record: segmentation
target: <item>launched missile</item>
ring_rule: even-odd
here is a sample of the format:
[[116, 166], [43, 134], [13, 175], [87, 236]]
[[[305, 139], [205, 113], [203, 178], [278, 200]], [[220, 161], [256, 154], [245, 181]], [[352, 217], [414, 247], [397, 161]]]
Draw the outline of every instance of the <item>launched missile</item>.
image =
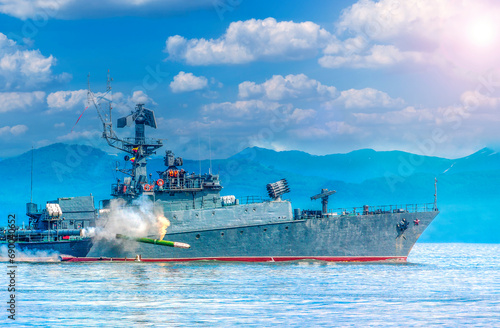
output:
[[154, 239], [146, 238], [135, 238], [119, 234], [115, 234], [117, 239], [122, 239], [131, 240], [143, 243], [147, 243], [156, 245], [172, 247], [181, 248], [190, 248], [190, 245], [185, 243], [168, 241]]

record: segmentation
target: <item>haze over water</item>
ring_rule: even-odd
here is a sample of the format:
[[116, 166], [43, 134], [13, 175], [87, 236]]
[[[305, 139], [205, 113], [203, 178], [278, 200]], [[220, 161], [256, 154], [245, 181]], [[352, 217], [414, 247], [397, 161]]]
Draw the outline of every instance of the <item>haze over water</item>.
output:
[[[417, 327], [441, 326], [450, 327], [464, 326], [493, 327], [500, 323], [500, 244], [416, 244], [406, 264], [327, 264], [318, 262], [266, 263], [253, 264], [208, 262], [155, 264], [149, 263], [18, 263], [17, 317], [16, 326], [25, 327], [55, 326], [82, 327], [107, 326], [158, 326], [181, 327], [212, 326], [220, 327], [241, 326], [263, 327], [276, 325], [297, 327], [338, 326], [394, 326]], [[4, 313], [0, 319], [1, 325], [11, 324]]]

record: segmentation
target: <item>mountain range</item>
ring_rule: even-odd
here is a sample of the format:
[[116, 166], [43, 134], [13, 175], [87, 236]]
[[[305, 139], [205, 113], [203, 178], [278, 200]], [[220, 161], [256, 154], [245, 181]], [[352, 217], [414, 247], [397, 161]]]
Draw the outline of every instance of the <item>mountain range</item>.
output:
[[[421, 237], [420, 242], [475, 242], [500, 243], [500, 215], [496, 206], [500, 205], [500, 154], [487, 148], [463, 158], [451, 159], [419, 155], [398, 151], [378, 151], [363, 149], [344, 154], [318, 156], [299, 151], [277, 151], [253, 147], [244, 150], [227, 159], [205, 160], [184, 160], [183, 168], [189, 172], [203, 173], [209, 171], [220, 174], [223, 186], [222, 195], [234, 195], [238, 197], [251, 195], [266, 196], [266, 184], [284, 178], [288, 180], [291, 192], [283, 197], [291, 200], [293, 208], [310, 209], [321, 209], [320, 201], [311, 201], [310, 197], [320, 192], [323, 187], [338, 192], [330, 198], [329, 208], [346, 208], [365, 205], [390, 205], [434, 202], [434, 183], [436, 177], [438, 206], [441, 212]], [[16, 213], [19, 225], [23, 220], [27, 223], [24, 204], [30, 201], [31, 179], [31, 162], [33, 157], [33, 202], [41, 205], [58, 197], [79, 196], [93, 194], [96, 201], [109, 198], [110, 184], [123, 177], [115, 170], [117, 163], [123, 164], [122, 158], [90, 146], [72, 145], [58, 143], [30, 151], [18, 156], [0, 160], [0, 169], [4, 182], [0, 199], [0, 225], [5, 225], [8, 213]], [[148, 170], [157, 178], [156, 171], [164, 171], [163, 157], [149, 159]]]

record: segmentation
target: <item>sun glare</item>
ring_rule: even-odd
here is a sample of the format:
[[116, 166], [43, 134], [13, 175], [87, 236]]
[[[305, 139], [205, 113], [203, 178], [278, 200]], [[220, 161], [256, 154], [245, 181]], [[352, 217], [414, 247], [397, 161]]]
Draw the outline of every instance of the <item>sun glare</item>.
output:
[[471, 43], [477, 46], [485, 47], [493, 44], [495, 40], [496, 32], [496, 27], [494, 23], [488, 20], [484, 20], [480, 21], [477, 21], [469, 25], [467, 32], [468, 37]]

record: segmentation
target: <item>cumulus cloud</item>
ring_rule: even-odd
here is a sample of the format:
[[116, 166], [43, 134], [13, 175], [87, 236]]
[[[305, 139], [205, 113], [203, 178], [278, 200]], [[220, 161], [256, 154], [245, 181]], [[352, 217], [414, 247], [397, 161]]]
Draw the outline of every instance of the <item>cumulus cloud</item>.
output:
[[52, 68], [56, 62], [55, 58], [51, 55], [47, 57], [41, 54], [40, 50], [25, 50], [14, 41], [7, 38], [4, 34], [0, 33], [0, 90], [10, 90], [33, 89], [52, 81], [64, 81], [69, 79], [70, 75], [66, 73], [59, 75], [53, 75]]
[[284, 77], [280, 75], [275, 75], [261, 84], [256, 84], [255, 82], [247, 81], [239, 84], [239, 97], [243, 98], [262, 97], [272, 100], [279, 100], [295, 98], [325, 98], [330, 99], [336, 96], [336, 88], [332, 86], [327, 86], [322, 84], [318, 81], [310, 78], [303, 74], [295, 75], [291, 74]]
[[208, 86], [208, 81], [206, 77], [202, 76], [197, 77], [191, 73], [186, 73], [181, 71], [175, 76], [174, 76], [173, 80], [170, 84], [171, 91], [175, 93], [186, 92], [204, 89]]
[[319, 59], [318, 62], [321, 66], [328, 68], [338, 68], [342, 67], [361, 68], [375, 68], [386, 67], [404, 63], [424, 63], [424, 54], [416, 51], [402, 51], [392, 45], [375, 45], [365, 52], [362, 48], [358, 49], [359, 53], [350, 52], [341, 54], [337, 56], [329, 55], [324, 56]]
[[422, 109], [418, 109], [412, 106], [409, 106], [403, 109], [395, 111], [391, 111], [383, 113], [354, 113], [353, 115], [357, 120], [358, 123], [379, 124], [387, 126], [388, 125], [405, 126], [403, 125], [409, 126], [414, 123], [418, 122], [422, 122], [435, 123], [436, 116], [437, 110], [428, 109], [426, 108]]
[[[134, 91], [132, 95], [126, 96], [120, 92], [113, 93], [112, 97], [113, 107], [114, 110], [121, 114], [129, 114], [135, 108], [137, 104], [144, 104], [147, 106], [152, 105], [156, 105], [156, 101], [155, 103], [154, 100], [141, 90], [136, 90], [138, 91]], [[104, 96], [104, 94], [96, 94], [97, 98]], [[112, 98], [106, 95], [105, 99]]]
[[188, 1], [178, 0], [124, 0], [120, 1], [112, 0], [89, 0], [84, 2], [76, 0], [47, 0], [43, 1], [35, 0], [0, 0], [0, 12], [25, 20], [29, 18], [34, 19], [49, 19], [53, 18], [62, 19], [72, 19], [102, 17], [132, 16], [170, 15], [182, 12], [205, 8], [209, 8], [214, 6], [214, 0], [192, 0]]
[[39, 104], [43, 103], [45, 99], [45, 92], [39, 91], [33, 92], [0, 92], [0, 113], [3, 113], [16, 110], [26, 110], [30, 108]]
[[[370, 0], [361, 0], [345, 10], [335, 25], [336, 33], [332, 34], [313, 22], [276, 21], [273, 17], [262, 20], [253, 19], [231, 23], [224, 34], [218, 38], [210, 39], [198, 38], [188, 39], [179, 35], [172, 36], [167, 39], [165, 51], [171, 60], [180, 60], [192, 65], [233, 64], [247, 63], [259, 60], [294, 60], [314, 57], [321, 53], [318, 63], [323, 67], [332, 68], [348, 67], [353, 68], [379, 68], [397, 65], [430, 63], [438, 65], [446, 64], [447, 60], [443, 59], [443, 47], [453, 56], [455, 43], [464, 43], [464, 35], [470, 34], [470, 18], [468, 14], [472, 12], [479, 19], [486, 15], [495, 16], [485, 10], [485, 1], [464, 1], [459, 4], [452, 0], [435, 1], [427, 0], [410, 0], [406, 1], [392, 0], [382, 0], [377, 2]], [[500, 13], [498, 7], [495, 12]]]
[[379, 107], [384, 108], [388, 108], [399, 107], [404, 105], [404, 100], [400, 98], [395, 99], [390, 97], [387, 93], [371, 88], [365, 88], [363, 89], [352, 89], [346, 90], [341, 92], [339, 97], [335, 99], [334, 103], [343, 105], [346, 109], [361, 109]]
[[442, 28], [441, 23], [456, 15], [458, 7], [456, 1], [450, 0], [439, 1], [427, 0], [408, 0], [404, 1], [394, 0], [382, 0], [377, 2], [370, 0], [361, 0], [345, 10], [337, 23], [339, 32], [348, 31], [353, 32], [359, 35], [364, 35], [370, 39], [380, 41], [393, 40], [401, 37], [402, 35], [410, 37], [414, 40], [418, 39], [422, 40], [436, 37], [435, 33], [437, 29]]
[[347, 67], [360, 68], [374, 68], [405, 64], [426, 64], [470, 70], [478, 70], [496, 67], [497, 58], [493, 54], [500, 50], [500, 43], [496, 37], [484, 42], [485, 34], [494, 33], [499, 29], [497, 17], [500, 13], [500, 5], [487, 0], [466, 0], [462, 1], [446, 0], [437, 1], [427, 0], [382, 0], [378, 1], [360, 0], [345, 10], [336, 24], [338, 38], [346, 35], [351, 38], [327, 47], [323, 52], [325, 56], [318, 61], [321, 66], [329, 68]]
[[258, 104], [289, 102], [288, 106], [294, 107], [298, 107], [306, 101], [310, 107], [319, 107], [330, 110], [340, 107], [353, 110], [353, 112], [366, 110], [375, 108], [379, 110], [401, 107], [404, 105], [404, 100], [400, 98], [391, 98], [387, 93], [372, 88], [343, 90], [339, 93], [336, 87], [325, 85], [318, 81], [310, 78], [303, 74], [295, 75], [291, 74], [286, 76], [275, 75], [261, 84], [256, 83], [252, 81], [246, 81], [239, 84], [239, 98], [248, 99], [257, 99], [262, 101]]
[[101, 137], [102, 133], [101, 131], [93, 130], [84, 130], [82, 131], [71, 131], [70, 133], [57, 137], [58, 142], [59, 141], [71, 141], [80, 140], [97, 139]]
[[47, 104], [49, 108], [48, 112], [52, 113], [61, 111], [72, 110], [78, 107], [82, 109], [86, 108], [87, 98], [87, 90], [80, 89], [82, 90], [68, 91], [59, 91], [51, 93], [47, 96]]
[[[83, 110], [88, 106], [89, 106], [87, 94], [87, 90], [81, 89], [80, 90], [64, 91], [59, 91], [51, 93], [47, 96], [47, 103], [48, 109], [47, 113], [51, 114], [64, 111], [77, 110]], [[135, 108], [136, 104], [140, 103], [148, 105], [155, 105], [156, 103], [145, 93], [141, 90], [137, 90], [132, 93], [132, 95], [126, 96], [120, 92], [116, 92], [111, 95], [106, 93], [95, 93], [97, 103], [103, 106], [107, 106], [107, 101], [112, 100], [114, 110], [121, 114], [128, 113]], [[89, 105], [93, 107], [95, 105], [91, 104]]]
[[272, 122], [287, 126], [298, 124], [316, 116], [316, 110], [310, 109], [304, 109], [296, 108], [290, 104], [282, 104], [273, 101], [259, 100], [249, 100], [232, 102], [214, 103], [203, 106], [201, 112], [205, 117], [206, 120], [211, 121], [223, 120], [231, 126], [231, 123], [239, 125], [243, 124], [247, 126], [254, 125], [266, 125]]
[[[479, 57], [469, 49], [478, 41], [473, 32], [478, 22], [487, 21], [490, 29], [499, 30], [495, 19], [500, 13], [500, 6], [493, 6], [485, 0], [474, 1], [468, 0], [458, 3], [453, 0], [432, 1], [428, 0], [382, 0], [377, 2], [370, 0], [360, 0], [345, 10], [335, 25], [335, 33], [329, 32], [314, 22], [277, 21], [273, 18], [240, 21], [231, 23], [223, 35], [212, 39], [197, 38], [189, 39], [179, 35], [172, 36], [167, 39], [165, 50], [168, 54], [168, 59], [184, 61], [191, 65], [240, 64], [256, 61], [295, 60], [315, 57], [321, 53], [318, 63], [325, 68], [367, 68], [372, 69], [417, 64], [448, 65], [452, 62], [458, 61], [462, 63], [482, 62], [487, 56], [490, 64], [494, 57], [495, 51], [483, 51]], [[500, 42], [496, 42], [496, 50], [500, 49]]]
[[214, 114], [219, 117], [234, 118], [244, 118], [249, 119], [254, 118], [263, 113], [268, 112], [268, 113], [274, 111], [283, 106], [277, 102], [273, 102], [258, 100], [249, 100], [247, 101], [228, 102], [218, 103], [213, 103], [206, 105], [202, 106], [202, 114]]
[[359, 133], [360, 130], [356, 127], [349, 124], [345, 122], [337, 121], [328, 121], [323, 124], [315, 125], [310, 126], [306, 128], [293, 129], [288, 132], [296, 138], [304, 140], [320, 140], [322, 139], [331, 140], [341, 135], [353, 135]]
[[134, 91], [132, 95], [132, 96], [128, 99], [135, 104], [154, 104], [154, 101], [145, 93], [141, 90], [137, 90], [139, 91]]
[[1, 127], [0, 130], [0, 135], [12, 135], [17, 136], [25, 133], [28, 129], [29, 128], [25, 125], [16, 125], [14, 126], [9, 126]]
[[234, 22], [230, 24], [224, 35], [216, 39], [187, 39], [179, 35], [168, 37], [165, 50], [169, 54], [168, 58], [172, 60], [182, 60], [191, 65], [230, 64], [237, 64], [246, 63], [258, 60], [293, 60], [314, 57], [323, 46], [333, 42], [335, 37], [315, 23], [311, 22], [296, 23], [292, 21], [277, 22], [273, 17], [262, 20], [256, 19]]
[[480, 107], [492, 108], [496, 108], [500, 103], [500, 98], [486, 95], [481, 93], [477, 91], [466, 91], [460, 96], [460, 100], [463, 105], [463, 107], [468, 109], [475, 110]]
[[316, 116], [316, 110], [310, 109], [306, 109], [294, 108], [289, 117], [293, 121], [294, 121], [298, 123], [308, 119], [308, 118], [312, 118]]

